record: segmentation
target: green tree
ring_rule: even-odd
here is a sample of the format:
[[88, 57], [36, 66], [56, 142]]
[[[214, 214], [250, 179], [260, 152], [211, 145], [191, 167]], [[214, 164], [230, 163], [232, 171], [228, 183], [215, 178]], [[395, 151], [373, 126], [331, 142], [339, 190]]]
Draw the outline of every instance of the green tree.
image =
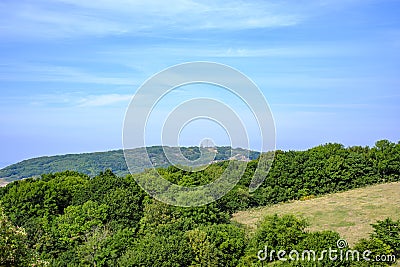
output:
[[[297, 260], [290, 260], [282, 264], [289, 266], [306, 267], [341, 267], [350, 266], [350, 261], [347, 261], [345, 257], [341, 260], [339, 251], [342, 250], [344, 256], [348, 248], [337, 248], [337, 241], [340, 240], [340, 236], [338, 233], [331, 231], [322, 231], [320, 232], [311, 232], [307, 233], [303, 240], [294, 248], [299, 254], [298, 256], [294, 254], [293, 257]], [[337, 254], [329, 255], [326, 251], [330, 250], [328, 249], [337, 250]], [[329, 257], [337, 257], [337, 259], [333, 260]], [[351, 258], [348, 259], [352, 260]]]
[[400, 220], [394, 221], [390, 218], [386, 218], [386, 219], [382, 221], [379, 221], [371, 226], [374, 228], [374, 233], [372, 234], [372, 238], [377, 238], [381, 240], [392, 248], [396, 254], [396, 256], [400, 257]]
[[[276, 215], [266, 216], [259, 225], [254, 235], [251, 239], [246, 251], [246, 255], [240, 260], [240, 266], [253, 265], [257, 266], [262, 264], [259, 258], [260, 254], [259, 252], [267, 250], [267, 251], [271, 252], [272, 250], [277, 251], [283, 250], [290, 251], [296, 247], [307, 235], [304, 228], [309, 224], [303, 219], [299, 219], [292, 215], [286, 215], [280, 216]], [[265, 256], [265, 260], [272, 261], [277, 261], [277, 254], [275, 253], [270, 258], [270, 254], [262, 256], [261, 259]]]
[[[100, 205], [92, 201], [87, 201], [82, 205], [66, 207], [64, 214], [59, 216], [47, 225], [46, 235], [43, 239], [42, 246], [42, 250], [51, 258], [56, 258], [60, 257], [60, 261], [63, 261], [69, 258], [73, 258], [79, 261], [75, 248], [84, 242], [88, 234], [95, 229], [103, 226], [107, 221], [108, 206], [104, 204]], [[64, 254], [64, 257], [59, 255]]]
[[185, 267], [190, 265], [193, 259], [192, 252], [189, 244], [185, 236], [184, 232], [175, 229], [173, 225], [161, 225], [154, 228], [136, 241], [119, 260], [119, 265], [127, 267], [134, 266], [180, 266]]
[[386, 244], [381, 240], [377, 238], [371, 238], [369, 239], [361, 239], [354, 247], [354, 249], [360, 252], [368, 251], [372, 252], [368, 255], [368, 260], [364, 259], [363, 259], [358, 262], [354, 262], [353, 261], [352, 266], [364, 266], [372, 266], [376, 267], [381, 266], [389, 266], [389, 265], [394, 262], [385, 262], [375, 261], [375, 260], [377, 256], [388, 255], [392, 255], [393, 251], [390, 246]]
[[33, 250], [28, 247], [27, 236], [26, 232], [23, 228], [14, 226], [8, 219], [4, 212], [3, 208], [0, 205], [0, 266], [44, 266], [48, 264], [44, 261], [41, 261]]
[[229, 224], [212, 224], [214, 225], [202, 226], [186, 233], [194, 256], [194, 260], [191, 265], [202, 266], [237, 266], [239, 260], [244, 254], [247, 242], [244, 230], [236, 226]]
[[187, 231], [186, 235], [188, 239], [189, 244], [193, 254], [193, 259], [190, 265], [197, 266], [218, 266], [219, 256], [214, 244], [210, 240], [205, 231], [198, 229]]

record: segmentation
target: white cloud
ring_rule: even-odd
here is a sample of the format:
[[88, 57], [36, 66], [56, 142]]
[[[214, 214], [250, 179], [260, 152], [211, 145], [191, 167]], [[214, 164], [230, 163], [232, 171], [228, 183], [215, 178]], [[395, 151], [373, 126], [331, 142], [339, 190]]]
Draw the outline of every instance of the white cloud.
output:
[[56, 109], [73, 108], [98, 107], [113, 107], [111, 106], [127, 107], [134, 94], [124, 94], [114, 93], [94, 94], [72, 93], [59, 93], [55, 92], [51, 94], [46, 94], [26, 95], [10, 97], [4, 97], [0, 98], [0, 106], [3, 107], [15, 106], [22, 107], [20, 106], [26, 107], [30, 106], [36, 108], [41, 107], [58, 108]]
[[124, 104], [127, 106], [128, 102], [132, 99], [133, 95], [127, 94], [106, 94], [102, 95], [91, 95], [81, 99], [77, 102], [80, 107], [92, 107], [109, 106], [117, 104]]
[[[326, 103], [322, 104], [316, 104], [306, 103], [302, 104], [292, 103], [277, 103], [271, 105], [276, 107], [293, 108], [311, 108], [332, 109], [338, 110], [343, 109], [354, 109], [371, 108], [373, 105], [369, 104], [356, 103], [346, 104], [336, 104], [338, 103], [330, 104]], [[374, 105], [376, 107], [380, 107], [378, 105]]]
[[59, 65], [39, 64], [20, 62], [13, 62], [15, 63], [4, 64], [0, 64], [0, 81], [35, 81], [56, 82], [79, 83], [99, 84], [116, 85], [126, 85], [131, 86], [135, 84], [134, 80], [127, 73], [125, 77], [121, 77], [121, 73], [115, 74], [113, 78], [113, 72], [103, 75], [86, 71], [76, 67], [65, 66]]
[[70, 4], [80, 9], [93, 10], [100, 13], [104, 12], [108, 13], [119, 14], [121, 18], [128, 16], [135, 19], [130, 21], [134, 25], [139, 25], [144, 29], [149, 29], [157, 27], [161, 25], [175, 25], [185, 29], [207, 29], [211, 28], [232, 29], [273, 27], [286, 26], [297, 24], [302, 18], [293, 11], [293, 3], [289, 5], [282, 2], [278, 5], [274, 3], [266, 1], [259, 1], [245, 2], [236, 0], [232, 1], [204, 1], [182, 0], [159, 1], [155, 0], [151, 1], [130, 1], [126, 0], [110, 1], [88, 1], [66, 0], [60, 0], [61, 2]]
[[200, 1], [182, 0], [160, 1], [129, 1], [125, 0], [109, 1], [85, 1], [69, 0], [45, 1], [14, 1], [0, 4], [0, 31], [8, 35], [36, 36], [46, 38], [63, 37], [85, 35], [133, 34], [161, 32], [170, 31], [180, 31], [202, 29], [219, 29], [223, 30], [236, 29], [247, 29], [290, 26], [300, 23], [305, 17], [300, 11], [300, 5], [289, 4], [284, 2], [278, 4], [266, 1], [259, 1], [245, 2], [236, 0], [232, 1]]

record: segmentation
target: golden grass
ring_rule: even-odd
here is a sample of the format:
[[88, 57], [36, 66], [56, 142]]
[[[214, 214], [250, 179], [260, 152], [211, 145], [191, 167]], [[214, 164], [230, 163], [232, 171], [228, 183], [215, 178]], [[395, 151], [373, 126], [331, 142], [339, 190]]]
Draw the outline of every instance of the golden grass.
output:
[[327, 230], [332, 230], [337, 232], [352, 245], [362, 238], [367, 238], [373, 230], [370, 224], [388, 217], [395, 219], [400, 219], [400, 182], [371, 186], [339, 193], [331, 194], [304, 201], [296, 201], [274, 205], [267, 207], [262, 207], [239, 212], [233, 215], [233, 220], [246, 225], [252, 230], [256, 229], [258, 222], [267, 215], [274, 214], [293, 214], [306, 218], [310, 224], [308, 230], [312, 231]]

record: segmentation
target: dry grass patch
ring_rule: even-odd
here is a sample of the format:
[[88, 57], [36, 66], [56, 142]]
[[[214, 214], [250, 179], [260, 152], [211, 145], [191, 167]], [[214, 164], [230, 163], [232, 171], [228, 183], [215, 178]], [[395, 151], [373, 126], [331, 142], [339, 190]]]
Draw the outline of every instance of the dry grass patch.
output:
[[311, 226], [307, 229], [311, 231], [328, 230], [332, 230], [337, 232], [352, 245], [360, 239], [368, 237], [373, 230], [370, 224], [388, 217], [395, 219], [400, 219], [400, 182], [371, 186], [339, 193], [331, 194], [305, 201], [297, 201], [242, 211], [233, 215], [233, 220], [246, 225], [253, 230], [257, 227], [257, 223], [266, 215], [277, 214], [293, 214], [307, 218]]

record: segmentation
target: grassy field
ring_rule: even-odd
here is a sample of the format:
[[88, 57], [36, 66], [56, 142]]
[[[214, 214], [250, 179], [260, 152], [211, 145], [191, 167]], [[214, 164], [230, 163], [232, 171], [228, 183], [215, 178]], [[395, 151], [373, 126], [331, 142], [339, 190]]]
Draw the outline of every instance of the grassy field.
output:
[[309, 230], [313, 231], [324, 230], [331, 230], [336, 231], [352, 245], [361, 238], [366, 238], [373, 230], [370, 224], [388, 217], [395, 219], [400, 219], [400, 182], [371, 186], [364, 188], [352, 190], [340, 193], [332, 194], [304, 201], [297, 201], [243, 211], [234, 214], [233, 220], [244, 224], [253, 230], [256, 229], [258, 222], [265, 216], [269, 214], [293, 214], [307, 218], [310, 224]]

